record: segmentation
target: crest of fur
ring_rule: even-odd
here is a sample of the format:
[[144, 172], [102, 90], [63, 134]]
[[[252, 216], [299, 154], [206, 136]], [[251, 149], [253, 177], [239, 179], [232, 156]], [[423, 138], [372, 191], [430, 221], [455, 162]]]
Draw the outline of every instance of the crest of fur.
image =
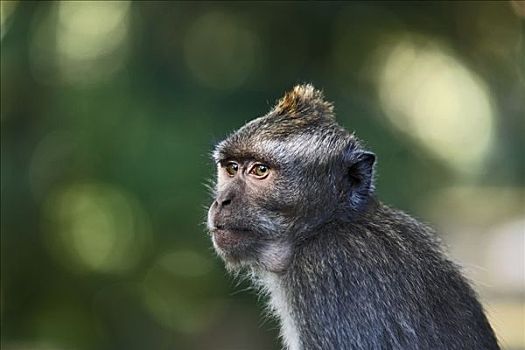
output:
[[275, 107], [274, 111], [279, 115], [286, 115], [293, 118], [308, 116], [323, 117], [335, 118], [333, 111], [333, 104], [325, 100], [323, 94], [320, 90], [316, 90], [311, 84], [300, 84], [302, 85], [297, 85], [290, 91], [285, 94], [279, 101]]
[[214, 152], [213, 156], [216, 161], [227, 158], [246, 157], [252, 155], [264, 141], [277, 140], [282, 141], [291, 137], [306, 134], [318, 134], [318, 130], [323, 130], [323, 134], [330, 135], [335, 133], [347, 135], [346, 131], [338, 126], [336, 122], [332, 103], [325, 100], [323, 93], [315, 88], [310, 84], [301, 84], [288, 91], [267, 114], [249, 122], [217, 146]]

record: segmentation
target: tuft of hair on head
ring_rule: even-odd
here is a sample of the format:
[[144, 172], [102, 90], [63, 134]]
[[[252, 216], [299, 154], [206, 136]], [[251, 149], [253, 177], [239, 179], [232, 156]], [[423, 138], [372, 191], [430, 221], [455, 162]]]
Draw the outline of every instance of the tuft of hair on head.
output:
[[301, 117], [306, 115], [319, 118], [320, 117], [325, 117], [334, 118], [333, 108], [333, 104], [325, 100], [324, 97], [323, 92], [314, 88], [312, 84], [301, 84], [295, 86], [292, 90], [287, 92], [278, 102], [274, 109], [275, 112], [279, 115], [285, 115], [294, 118]]

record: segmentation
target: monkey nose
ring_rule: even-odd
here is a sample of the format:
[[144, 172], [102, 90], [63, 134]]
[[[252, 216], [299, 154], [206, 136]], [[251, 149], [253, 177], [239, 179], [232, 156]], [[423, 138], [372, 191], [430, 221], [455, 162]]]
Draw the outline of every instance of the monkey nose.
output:
[[235, 199], [235, 191], [232, 189], [228, 189], [219, 193], [215, 200], [216, 205], [218, 209], [222, 209], [226, 207], [231, 205], [233, 200]]
[[227, 206], [231, 204], [232, 200], [233, 199], [229, 198], [224, 199], [218, 198], [216, 201], [218, 208], [222, 208]]

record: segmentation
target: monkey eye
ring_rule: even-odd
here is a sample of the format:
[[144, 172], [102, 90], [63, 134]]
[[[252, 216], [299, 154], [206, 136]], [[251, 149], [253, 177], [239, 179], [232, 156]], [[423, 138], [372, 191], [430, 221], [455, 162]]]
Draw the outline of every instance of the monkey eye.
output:
[[262, 179], [269, 175], [269, 170], [270, 170], [268, 166], [264, 164], [256, 164], [251, 168], [250, 173], [251, 174], [260, 179]]
[[234, 162], [228, 162], [225, 167], [225, 169], [228, 175], [233, 177], [237, 172], [238, 170], [238, 164]]

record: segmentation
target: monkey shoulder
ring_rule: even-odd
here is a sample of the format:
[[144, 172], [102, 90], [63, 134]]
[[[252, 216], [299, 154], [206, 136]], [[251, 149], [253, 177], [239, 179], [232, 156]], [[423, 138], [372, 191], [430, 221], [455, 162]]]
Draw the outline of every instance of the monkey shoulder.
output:
[[[350, 222], [335, 222], [325, 226], [316, 234], [297, 247], [292, 264], [285, 278], [285, 283], [296, 290], [295, 299], [291, 300], [292, 307], [300, 316], [304, 303], [315, 303], [319, 312], [315, 321], [317, 328], [303, 325], [305, 330], [312, 332], [311, 337], [320, 336], [315, 329], [338, 326], [338, 335], [345, 344], [366, 340], [370, 349], [389, 338], [391, 348], [399, 349], [424, 348], [444, 348], [453, 349], [470, 348], [497, 349], [496, 342], [487, 320], [473, 290], [461, 274], [458, 267], [448, 259], [443, 252], [439, 241], [431, 229], [401, 211], [381, 205], [376, 213], [369, 213], [376, 219]], [[477, 338], [480, 333], [487, 336]], [[358, 312], [359, 318], [353, 317]]]

